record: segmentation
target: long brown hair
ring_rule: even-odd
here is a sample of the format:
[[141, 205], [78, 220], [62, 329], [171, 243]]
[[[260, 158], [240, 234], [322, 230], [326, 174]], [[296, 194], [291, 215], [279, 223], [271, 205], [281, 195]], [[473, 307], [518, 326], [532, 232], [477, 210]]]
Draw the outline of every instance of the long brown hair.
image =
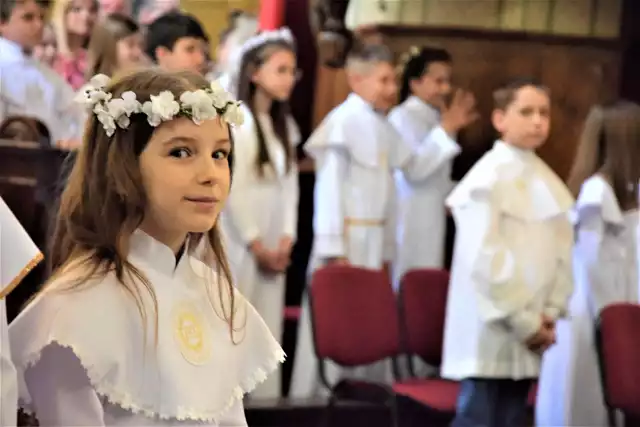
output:
[[584, 181], [594, 174], [601, 174], [611, 185], [618, 202], [623, 210], [630, 210], [638, 207], [638, 182], [640, 178], [640, 108], [637, 104], [625, 101], [621, 101], [605, 106], [594, 106], [589, 113], [585, 122], [580, 142], [568, 181], [569, 188], [576, 198]]
[[125, 15], [117, 14], [110, 14], [95, 25], [90, 41], [87, 56], [87, 64], [85, 76], [88, 81], [96, 74], [104, 74], [111, 77], [118, 67], [117, 44], [120, 40], [139, 32], [139, 26], [135, 21]]
[[[139, 158], [155, 129], [148, 124], [145, 114], [132, 114], [130, 126], [125, 130], [119, 129], [109, 138], [95, 116], [91, 114], [85, 129], [84, 140], [61, 197], [59, 211], [55, 221], [50, 250], [50, 264], [54, 272], [52, 282], [62, 273], [67, 277], [76, 277], [64, 290], [74, 290], [87, 286], [97, 278], [113, 273], [119, 283], [135, 300], [143, 320], [148, 318], [143, 296], [145, 291], [152, 300], [155, 317], [155, 336], [157, 341], [157, 313], [158, 305], [154, 287], [128, 259], [129, 238], [142, 222], [147, 205], [147, 199], [139, 167]], [[127, 91], [133, 91], [142, 103], [163, 91], [171, 91], [177, 100], [182, 93], [208, 87], [208, 83], [203, 77], [187, 72], [171, 73], [155, 69], [150, 69], [126, 75], [115, 81], [106, 89], [115, 99]], [[208, 233], [191, 235], [186, 252], [192, 255], [202, 240], [206, 238], [204, 258], [205, 264], [216, 267], [217, 277], [207, 287], [209, 293], [217, 288], [221, 301], [224, 319], [229, 325], [232, 335], [235, 310], [232, 276], [222, 243], [218, 223]], [[228, 158], [230, 169], [233, 161], [232, 153]], [[224, 308], [224, 301], [229, 301], [229, 307]]]
[[[257, 88], [251, 77], [274, 53], [285, 49], [295, 54], [295, 48], [283, 40], [273, 40], [265, 43], [245, 53], [242, 59], [238, 79], [237, 93], [239, 98], [250, 110], [253, 115], [258, 143], [258, 153], [255, 163], [259, 176], [264, 176], [264, 166], [273, 166], [266, 144], [263, 131], [253, 105], [253, 101]], [[287, 125], [290, 108], [288, 102], [278, 101], [274, 99], [271, 104], [270, 114], [275, 132], [284, 149], [286, 162], [286, 172], [290, 171], [293, 160], [293, 151], [291, 147]]]

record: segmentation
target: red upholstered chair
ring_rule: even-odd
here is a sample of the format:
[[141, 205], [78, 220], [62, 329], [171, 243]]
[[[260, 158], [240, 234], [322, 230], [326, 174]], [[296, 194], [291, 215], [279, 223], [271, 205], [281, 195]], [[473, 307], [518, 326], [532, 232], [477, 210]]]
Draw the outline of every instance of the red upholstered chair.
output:
[[[441, 362], [446, 307], [449, 279], [448, 271], [436, 269], [421, 269], [408, 271], [402, 279], [400, 289], [399, 308], [401, 323], [401, 340], [404, 352], [409, 356], [415, 355], [420, 357], [424, 362], [432, 366], [440, 366]], [[445, 416], [449, 416], [454, 414], [459, 387], [459, 383], [437, 377], [423, 378], [416, 378], [413, 371], [413, 364], [408, 356], [410, 372], [414, 375], [411, 379], [396, 382], [393, 387], [395, 393], [413, 400]]]
[[395, 296], [388, 278], [382, 272], [348, 266], [329, 266], [317, 270], [312, 277], [309, 295], [315, 351], [318, 358], [319, 374], [326, 387], [332, 392], [326, 416], [330, 416], [331, 410], [336, 403], [343, 400], [364, 401], [384, 405], [390, 409], [392, 422], [396, 420], [395, 397], [391, 389], [385, 385], [373, 382], [344, 379], [335, 384], [330, 384], [325, 373], [324, 361], [329, 360], [343, 367], [354, 367], [363, 366], [397, 356], [399, 351], [398, 322]]
[[616, 426], [616, 411], [620, 411], [625, 417], [625, 426], [640, 426], [640, 342], [637, 338], [640, 327], [640, 305], [625, 303], [617, 303], [605, 307], [600, 313], [596, 330], [596, 343], [598, 351], [604, 398], [608, 409], [609, 421], [609, 426]]

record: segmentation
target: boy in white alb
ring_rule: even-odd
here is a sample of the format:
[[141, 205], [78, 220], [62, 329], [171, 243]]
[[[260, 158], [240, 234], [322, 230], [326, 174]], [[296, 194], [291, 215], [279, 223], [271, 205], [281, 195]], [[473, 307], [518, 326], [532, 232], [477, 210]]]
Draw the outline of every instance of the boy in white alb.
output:
[[52, 69], [31, 57], [31, 50], [41, 42], [44, 26], [45, 2], [41, 0], [3, 0], [0, 5], [0, 123], [9, 117], [18, 115], [34, 117], [46, 125], [52, 137], [52, 143], [71, 148], [79, 145], [82, 133], [85, 115], [73, 100], [75, 96], [73, 89]]
[[6, 314], [5, 298], [26, 275], [35, 266], [42, 260], [42, 255], [4, 201], [0, 197], [0, 427], [15, 426], [18, 400], [16, 371], [11, 359]]
[[574, 232], [567, 216], [573, 204], [573, 198], [561, 180], [533, 151], [546, 141], [549, 129], [550, 99], [546, 88], [531, 80], [519, 80], [506, 85], [494, 94], [496, 105], [491, 119], [502, 138], [471, 170], [454, 190], [446, 202], [455, 217], [457, 233], [447, 306], [442, 373], [445, 378], [462, 381], [453, 427], [509, 427], [526, 425], [526, 403], [532, 382], [539, 374], [541, 353], [555, 342], [555, 321], [566, 314], [568, 299], [572, 290], [571, 252]]
[[[412, 181], [420, 181], [429, 177], [438, 156], [432, 148], [426, 146], [415, 149], [405, 141], [388, 120], [386, 115], [395, 102], [397, 90], [392, 54], [385, 45], [367, 45], [351, 52], [347, 62], [347, 73], [352, 92], [344, 102], [330, 112], [305, 144], [305, 149], [316, 162], [316, 173], [314, 211], [314, 242], [310, 263], [310, 271], [327, 264], [347, 264], [363, 268], [383, 270], [389, 275], [389, 267], [395, 256], [396, 202], [392, 170], [399, 170]], [[302, 313], [291, 391], [292, 396], [304, 398], [318, 393], [322, 385], [318, 379], [307, 308]], [[353, 375], [390, 382], [390, 370], [379, 365]], [[458, 102], [451, 106], [450, 118], [457, 123], [468, 119], [470, 105]], [[456, 145], [443, 127], [434, 128], [432, 137], [443, 144]], [[328, 371], [332, 379], [339, 377], [337, 370]]]

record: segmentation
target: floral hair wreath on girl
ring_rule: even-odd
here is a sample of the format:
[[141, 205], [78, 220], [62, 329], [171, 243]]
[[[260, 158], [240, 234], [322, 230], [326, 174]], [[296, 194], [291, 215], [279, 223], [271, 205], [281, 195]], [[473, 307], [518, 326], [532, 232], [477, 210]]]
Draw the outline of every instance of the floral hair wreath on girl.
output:
[[113, 98], [112, 94], [104, 90], [110, 83], [109, 77], [100, 73], [92, 78], [89, 83], [82, 88], [76, 97], [76, 101], [89, 107], [102, 125], [107, 136], [111, 137], [115, 132], [117, 128], [126, 129], [130, 126], [130, 115], [142, 113], [146, 115], [149, 126], [156, 127], [179, 116], [191, 118], [196, 125], [219, 116], [230, 125], [239, 126], [243, 124], [244, 119], [240, 104], [216, 81], [212, 82], [209, 88], [183, 92], [177, 101], [171, 91], [164, 91], [156, 95], [151, 95], [150, 100], [140, 104], [134, 91], [126, 91], [118, 98]]

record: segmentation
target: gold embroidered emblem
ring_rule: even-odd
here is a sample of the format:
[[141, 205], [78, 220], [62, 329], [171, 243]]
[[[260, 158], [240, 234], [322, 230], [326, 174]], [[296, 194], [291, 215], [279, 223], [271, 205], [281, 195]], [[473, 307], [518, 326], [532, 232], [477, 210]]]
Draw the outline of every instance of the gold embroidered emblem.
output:
[[174, 331], [174, 337], [184, 358], [189, 362], [195, 365], [202, 365], [207, 363], [211, 357], [212, 351], [210, 335], [206, 333], [205, 324], [201, 313], [195, 305], [188, 303], [183, 303], [176, 306], [173, 311]]

